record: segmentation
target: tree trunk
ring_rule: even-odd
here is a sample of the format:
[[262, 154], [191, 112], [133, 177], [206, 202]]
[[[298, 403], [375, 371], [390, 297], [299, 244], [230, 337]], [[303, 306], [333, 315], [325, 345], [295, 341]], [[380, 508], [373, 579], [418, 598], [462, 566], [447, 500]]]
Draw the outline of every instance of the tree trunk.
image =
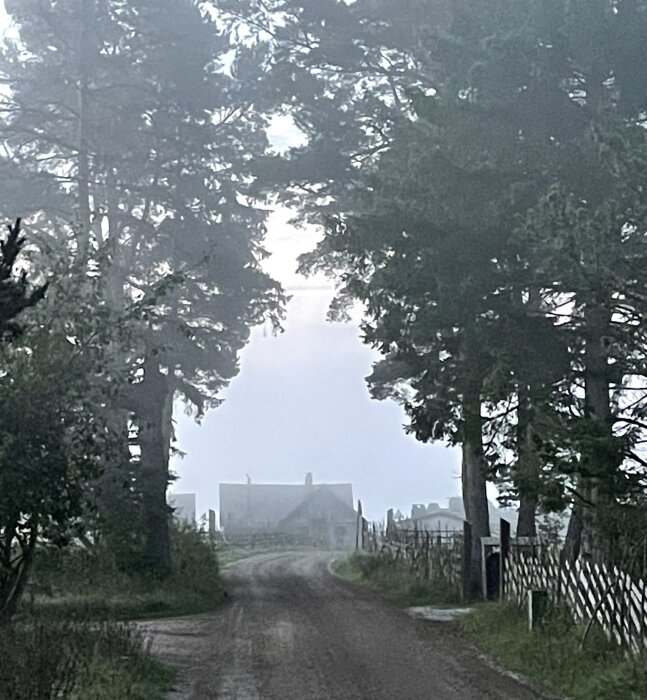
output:
[[[33, 555], [37, 540], [38, 532], [38, 526], [34, 520], [29, 526], [27, 541], [19, 544], [14, 544], [12, 548], [13, 553], [8, 562], [3, 565], [3, 574], [0, 580], [0, 626], [11, 621], [16, 613], [29, 579], [33, 562]], [[16, 560], [16, 550], [20, 550], [20, 558]], [[11, 534], [9, 542], [11, 545]]]
[[591, 305], [585, 310], [586, 334], [584, 382], [585, 380], [585, 415], [592, 423], [590, 434], [595, 443], [590, 445], [583, 460], [584, 473], [578, 488], [581, 499], [581, 519], [582, 523], [581, 544], [581, 554], [596, 560], [602, 558], [607, 544], [603, 529], [600, 526], [600, 512], [612, 502], [611, 483], [618, 465], [611, 448], [613, 438], [610, 401], [608, 355], [605, 345], [605, 340], [610, 334], [610, 316], [604, 304]]
[[462, 490], [466, 518], [472, 526], [472, 540], [469, 593], [471, 598], [476, 598], [482, 595], [481, 574], [481, 538], [490, 536], [488, 504], [486, 488], [485, 465], [482, 436], [481, 393], [481, 380], [471, 379], [466, 383], [462, 403], [463, 423], [462, 446]]
[[583, 525], [582, 503], [580, 500], [576, 500], [573, 505], [567, 531], [564, 548], [564, 555], [570, 563], [574, 563], [579, 556], [581, 550]]
[[538, 499], [539, 465], [538, 458], [533, 442], [532, 434], [533, 410], [530, 398], [530, 387], [522, 382], [518, 388], [518, 400], [516, 440], [517, 446], [517, 462], [515, 466], [515, 482], [519, 499], [517, 530], [517, 537], [536, 537], [536, 514]]
[[162, 373], [158, 364], [151, 360], [146, 360], [144, 368], [144, 379], [139, 387], [137, 406], [137, 421], [139, 425], [138, 443], [140, 450], [140, 477], [139, 481], [143, 499], [144, 539], [143, 565], [148, 570], [162, 576], [168, 574], [171, 568], [170, 523], [170, 510], [167, 504], [167, 489], [169, 478], [168, 468], [170, 444], [170, 431], [172, 408], [172, 393], [170, 389], [167, 375]]
[[83, 262], [89, 250], [91, 223], [90, 189], [89, 136], [89, 70], [91, 50], [90, 40], [93, 15], [93, 0], [83, 0], [80, 7], [81, 29], [79, 52], [79, 104], [78, 135], [79, 143], [77, 168], [78, 174], [78, 229], [76, 233], [78, 243], [77, 252], [77, 258]]

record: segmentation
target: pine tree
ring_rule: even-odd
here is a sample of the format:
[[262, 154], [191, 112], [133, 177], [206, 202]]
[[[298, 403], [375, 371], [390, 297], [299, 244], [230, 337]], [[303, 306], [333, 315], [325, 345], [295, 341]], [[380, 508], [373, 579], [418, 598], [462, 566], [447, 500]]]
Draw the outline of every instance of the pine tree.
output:
[[[574, 498], [574, 523], [582, 523], [586, 553], [599, 557], [605, 535], [597, 517], [625, 501], [637, 484], [631, 475], [644, 466], [632, 448], [644, 427], [635, 411], [627, 415], [628, 398], [642, 386], [644, 295], [644, 197], [641, 176], [644, 151], [646, 3], [634, 0], [582, 2], [482, 2], [428, 0], [417, 3], [276, 1], [259, 3], [250, 0], [239, 13], [253, 26], [272, 27], [275, 60], [290, 79], [284, 106], [311, 140], [284, 165], [283, 176], [328, 225], [325, 241], [305, 265], [338, 272], [348, 295], [366, 303], [366, 338], [387, 356], [372, 379], [376, 393], [398, 396], [412, 416], [411, 428], [420, 439], [468, 440], [469, 463], [481, 463], [477, 491], [484, 492], [483, 473], [503, 472], [520, 499], [522, 534], [534, 534], [534, 511], [542, 494], [555, 505], [561, 488]], [[319, 173], [307, 169], [308, 157], [322, 156], [322, 143], [331, 151]], [[483, 434], [497, 451], [484, 467]], [[349, 30], [354, 36], [345, 52], [338, 48]], [[477, 536], [486, 532], [483, 515], [478, 519]], [[512, 450], [513, 464], [496, 464]], [[325, 163], [338, 168], [331, 177]]]
[[[169, 565], [166, 493], [173, 398], [180, 395], [195, 406], [198, 413], [219, 403], [217, 394], [237, 372], [237, 354], [249, 338], [249, 328], [270, 314], [276, 321], [283, 298], [280, 288], [260, 270], [265, 214], [252, 204], [256, 191], [251, 155], [266, 150], [263, 113], [266, 105], [253, 48], [238, 47], [232, 57], [230, 40], [203, 3], [141, 0], [126, 4], [112, 0], [66, 0], [50, 7], [32, 0], [6, 4], [20, 32], [20, 40], [6, 44], [1, 66], [11, 90], [2, 127], [9, 157], [1, 168], [5, 178], [26, 184], [22, 195], [35, 203], [25, 212], [43, 232], [43, 245], [67, 243], [72, 264], [98, 267], [111, 284], [114, 305], [118, 308], [131, 299], [153, 300], [147, 322], [139, 325], [138, 341], [124, 359], [131, 371], [129, 399], [123, 407], [137, 425], [138, 469], [144, 501], [145, 558], [151, 568], [163, 572]], [[0, 210], [7, 211], [16, 205], [7, 198]]]

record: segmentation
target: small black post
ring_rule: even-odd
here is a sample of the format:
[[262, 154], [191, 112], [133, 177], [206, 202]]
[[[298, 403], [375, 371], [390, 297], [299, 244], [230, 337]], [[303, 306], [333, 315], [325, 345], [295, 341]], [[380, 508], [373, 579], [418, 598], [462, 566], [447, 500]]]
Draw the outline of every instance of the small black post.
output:
[[472, 549], [472, 529], [471, 525], [468, 521], [464, 521], [463, 530], [463, 545], [462, 568], [462, 598], [463, 602], [470, 602], [472, 593], [471, 588], [471, 581], [472, 559], [471, 555]]
[[506, 585], [506, 571], [508, 555], [509, 556], [511, 531], [510, 524], [507, 520], [500, 519], [500, 548], [499, 561], [500, 565], [499, 580], [499, 598], [502, 603], [504, 600]]

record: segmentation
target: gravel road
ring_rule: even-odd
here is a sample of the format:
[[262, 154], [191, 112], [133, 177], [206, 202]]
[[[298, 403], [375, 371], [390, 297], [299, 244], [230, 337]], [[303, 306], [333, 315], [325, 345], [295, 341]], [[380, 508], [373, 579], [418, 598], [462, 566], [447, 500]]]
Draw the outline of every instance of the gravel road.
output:
[[452, 623], [415, 620], [401, 610], [388, 605], [356, 585], [337, 579], [328, 570], [331, 554], [298, 552], [260, 555], [230, 565], [225, 571], [231, 602], [215, 613], [187, 618], [146, 622], [141, 625], [151, 635], [154, 653], [179, 670], [178, 684], [169, 700], [392, 700], [401, 698], [408, 700], [537, 700], [544, 696], [488, 665], [461, 636]]

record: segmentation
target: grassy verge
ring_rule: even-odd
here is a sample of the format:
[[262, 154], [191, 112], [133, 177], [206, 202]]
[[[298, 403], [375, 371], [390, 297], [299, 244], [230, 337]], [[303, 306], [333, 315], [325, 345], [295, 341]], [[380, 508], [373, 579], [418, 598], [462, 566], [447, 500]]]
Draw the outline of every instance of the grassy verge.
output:
[[401, 605], [410, 606], [434, 605], [438, 606], [457, 605], [459, 601], [454, 591], [442, 580], [427, 580], [415, 575], [408, 567], [390, 559], [360, 552], [356, 552], [334, 561], [331, 567], [334, 573], [344, 579], [357, 582], [378, 593], [390, 602]]
[[11, 624], [0, 628], [0, 700], [162, 700], [172, 685], [174, 674], [151, 656], [146, 641], [134, 627], [123, 622], [131, 619], [190, 614], [213, 610], [225, 598], [215, 543], [195, 528], [176, 525], [172, 530], [173, 569], [166, 577], [154, 577], [129, 568], [105, 547], [76, 544], [63, 549], [43, 548], [37, 550], [31, 583], [18, 614]]
[[264, 554], [274, 554], [283, 552], [304, 551], [310, 551], [311, 547], [299, 545], [279, 547], [242, 547], [226, 545], [221, 547], [217, 550], [218, 560], [221, 566], [225, 566], [234, 562], [257, 555]]
[[134, 571], [123, 570], [109, 554], [101, 550], [93, 551], [79, 547], [70, 547], [64, 550], [39, 553], [35, 566], [33, 590], [25, 597], [22, 614], [39, 618], [56, 619], [98, 619], [123, 620], [196, 614], [215, 609], [225, 598], [216, 551], [205, 535], [192, 528], [179, 527], [173, 531], [173, 571], [162, 579]]
[[113, 623], [62, 623], [45, 620], [29, 619], [0, 629], [0, 651], [3, 661], [0, 671], [0, 700], [45, 700], [53, 698], [71, 700], [162, 700], [171, 688], [174, 674], [151, 657], [141, 636], [129, 626]]
[[567, 611], [554, 610], [541, 630], [529, 632], [526, 614], [515, 606], [491, 603], [481, 605], [461, 619], [460, 623], [465, 633], [484, 652], [505, 667], [541, 684], [558, 694], [576, 700], [644, 700], [647, 696], [647, 666], [644, 659], [629, 659], [614, 645], [608, 642], [600, 630], [592, 628], [582, 647], [583, 629], [574, 623]]

